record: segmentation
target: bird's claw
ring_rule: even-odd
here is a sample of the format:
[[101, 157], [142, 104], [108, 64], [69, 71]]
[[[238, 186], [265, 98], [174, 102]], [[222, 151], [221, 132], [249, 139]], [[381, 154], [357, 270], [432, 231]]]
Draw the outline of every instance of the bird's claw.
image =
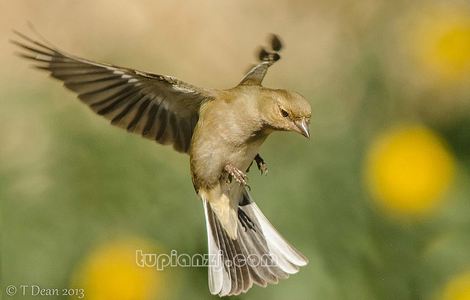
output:
[[268, 171], [268, 167], [266, 163], [262, 162], [264, 163], [258, 164], [258, 168], [260, 171], [261, 175], [267, 175]]
[[258, 153], [255, 157], [255, 159], [257, 166], [260, 171], [261, 175], [267, 175], [268, 171], [268, 167], [266, 162], [263, 160], [259, 154]]
[[234, 179], [239, 183], [244, 186], [246, 186], [250, 189], [247, 183], [248, 179], [245, 173], [244, 173], [240, 170], [234, 166], [230, 164], [229, 164], [225, 166], [224, 169], [230, 176], [230, 177]]

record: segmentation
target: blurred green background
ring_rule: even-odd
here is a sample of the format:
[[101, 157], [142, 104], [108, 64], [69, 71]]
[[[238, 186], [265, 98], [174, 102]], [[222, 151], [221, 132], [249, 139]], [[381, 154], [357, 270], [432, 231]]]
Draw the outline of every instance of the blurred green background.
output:
[[[286, 44], [282, 60], [271, 68], [264, 82], [266, 86], [298, 91], [312, 101], [311, 141], [294, 134], [273, 134], [261, 151], [270, 168], [268, 176], [262, 178], [254, 167], [249, 174], [253, 197], [276, 228], [311, 260], [308, 266], [278, 285], [265, 288], [255, 287], [237, 299], [425, 299], [470, 300], [470, 7], [466, 1], [388, 1], [382, 0], [244, 1], [67, 1], [63, 0], [0, 1], [0, 88], [0, 166], [2, 298], [7, 299], [37, 299], [28, 293], [5, 296], [5, 286], [38, 285], [44, 288], [83, 288], [87, 299], [107, 300], [184, 299], [208, 299], [207, 268], [170, 268], [160, 272], [150, 268], [137, 268], [134, 262], [135, 248], [151, 252], [206, 253], [206, 234], [202, 206], [192, 188], [187, 156], [108, 125], [46, 74], [31, 70], [27, 62], [13, 55], [14, 47], [8, 42], [13, 28], [30, 34], [26, 21], [32, 22], [47, 39], [68, 52], [91, 59], [177, 77], [203, 87], [228, 88], [236, 85], [249, 65], [255, 62], [254, 51], [271, 31], [279, 34]], [[42, 299], [62, 299], [66, 296], [47, 296]]]

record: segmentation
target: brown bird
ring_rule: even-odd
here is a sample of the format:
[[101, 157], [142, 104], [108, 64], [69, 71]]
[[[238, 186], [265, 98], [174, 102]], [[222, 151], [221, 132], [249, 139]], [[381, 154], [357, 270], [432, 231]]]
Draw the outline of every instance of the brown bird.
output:
[[11, 41], [23, 50], [19, 55], [35, 62], [37, 68], [48, 71], [51, 76], [64, 82], [65, 87], [77, 93], [78, 98], [98, 114], [110, 120], [112, 124], [163, 144], [171, 144], [177, 151], [189, 154], [193, 185], [203, 203], [207, 227], [209, 262], [208, 274], [210, 292], [219, 296], [236, 295], [246, 292], [254, 283], [264, 287], [297, 272], [299, 267], [307, 265], [307, 259], [281, 236], [262, 213], [249, 194], [246, 173], [254, 160], [262, 173], [266, 173], [267, 166], [259, 154], [259, 148], [273, 131], [293, 131], [309, 137], [310, 104], [300, 94], [286, 90], [266, 88], [261, 85], [268, 68], [280, 59], [281, 40], [272, 34], [270, 49], [261, 49], [258, 64], [251, 68], [238, 85], [232, 89], [222, 90], [198, 88], [170, 76], [159, 75], [92, 61], [77, 57], [58, 49], [47, 42], [39, 42], [15, 31], [21, 41]]

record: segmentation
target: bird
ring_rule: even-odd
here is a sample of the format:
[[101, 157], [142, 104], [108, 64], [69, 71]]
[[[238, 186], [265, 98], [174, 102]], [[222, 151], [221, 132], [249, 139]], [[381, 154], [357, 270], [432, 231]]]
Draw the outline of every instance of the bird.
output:
[[262, 82], [269, 68], [279, 61], [283, 43], [278, 35], [270, 34], [269, 45], [258, 50], [258, 62], [252, 66], [236, 86], [229, 89], [210, 89], [197, 87], [171, 76], [155, 74], [109, 64], [96, 62], [73, 55], [61, 50], [40, 36], [33, 38], [14, 30], [15, 38], [10, 41], [17, 46], [19, 56], [33, 62], [34, 67], [47, 72], [54, 78], [62, 81], [66, 88], [76, 93], [79, 99], [96, 113], [109, 120], [111, 124], [164, 145], [170, 145], [177, 151], [189, 155], [189, 162], [193, 185], [196, 193], [202, 201], [206, 224], [208, 252], [208, 284], [210, 293], [222, 297], [245, 293], [254, 285], [265, 287], [298, 272], [300, 268], [307, 265], [308, 259], [281, 236], [261, 211], [251, 196], [247, 173], [254, 161], [263, 175], [267, 173], [267, 164], [259, 153], [260, 147], [271, 133], [278, 131], [295, 132], [310, 138], [309, 126], [311, 115], [311, 107], [307, 99], [297, 92], [263, 87]]

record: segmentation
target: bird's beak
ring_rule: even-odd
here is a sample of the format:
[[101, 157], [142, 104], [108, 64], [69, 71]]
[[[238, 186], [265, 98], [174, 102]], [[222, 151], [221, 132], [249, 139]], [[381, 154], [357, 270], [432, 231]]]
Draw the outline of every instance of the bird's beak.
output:
[[310, 138], [309, 127], [309, 123], [305, 117], [294, 122], [297, 128], [297, 131], [301, 134], [307, 138]]

